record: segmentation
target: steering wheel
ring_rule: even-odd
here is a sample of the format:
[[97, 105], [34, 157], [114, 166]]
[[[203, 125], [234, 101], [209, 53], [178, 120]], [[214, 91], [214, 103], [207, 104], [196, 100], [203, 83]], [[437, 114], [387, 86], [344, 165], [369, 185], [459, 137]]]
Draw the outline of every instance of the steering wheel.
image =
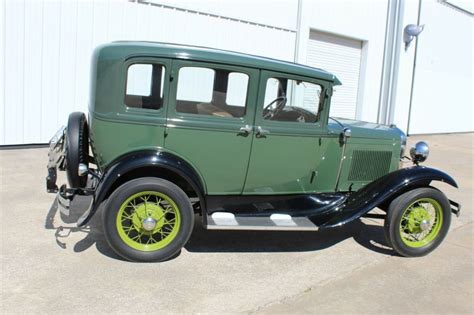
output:
[[[267, 105], [265, 106], [263, 111], [264, 115], [264, 119], [270, 119], [277, 113], [283, 109], [283, 108], [286, 104], [287, 98], [284, 96], [279, 96]], [[276, 107], [273, 109], [271, 109], [271, 106], [276, 103]]]

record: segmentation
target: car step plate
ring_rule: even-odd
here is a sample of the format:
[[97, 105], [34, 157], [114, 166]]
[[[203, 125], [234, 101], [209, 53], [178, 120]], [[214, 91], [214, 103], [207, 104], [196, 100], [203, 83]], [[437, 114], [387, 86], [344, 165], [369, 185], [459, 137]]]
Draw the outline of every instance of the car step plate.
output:
[[271, 216], [261, 217], [236, 216], [232, 213], [226, 212], [215, 212], [211, 215], [208, 215], [206, 228], [210, 230], [270, 230], [293, 231], [317, 231], [319, 228], [306, 217], [292, 217], [286, 214], [272, 214]]

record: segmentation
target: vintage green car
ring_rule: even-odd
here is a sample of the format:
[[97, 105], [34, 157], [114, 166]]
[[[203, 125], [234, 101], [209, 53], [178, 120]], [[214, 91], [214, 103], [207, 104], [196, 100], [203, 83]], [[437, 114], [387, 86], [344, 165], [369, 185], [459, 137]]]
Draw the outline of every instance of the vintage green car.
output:
[[[91, 195], [91, 203], [77, 223], [85, 226], [103, 202], [103, 226], [106, 238], [112, 249], [125, 259], [136, 261], [164, 261], [179, 252], [191, 235], [196, 214], [200, 215], [205, 229], [313, 231], [341, 226], [366, 215], [377, 206], [384, 211], [386, 239], [396, 252], [404, 256], [419, 256], [427, 254], [439, 245], [449, 230], [452, 212], [459, 215], [461, 207], [429, 184], [433, 181], [443, 181], [457, 188], [456, 183], [449, 175], [434, 169], [417, 165], [428, 157], [428, 146], [421, 141], [410, 152], [414, 166], [399, 169], [406, 145], [406, 135], [397, 127], [329, 117], [333, 87], [342, 83], [332, 74], [323, 70], [287, 62], [215, 49], [148, 42], [115, 42], [96, 48], [92, 62], [91, 91], [88, 117], [80, 111], [70, 114], [67, 126], [60, 129], [50, 142], [47, 187], [48, 192], [57, 193], [58, 207], [62, 213], [68, 215], [71, 201], [76, 195]], [[69, 185], [56, 186], [57, 169], [66, 171]]]

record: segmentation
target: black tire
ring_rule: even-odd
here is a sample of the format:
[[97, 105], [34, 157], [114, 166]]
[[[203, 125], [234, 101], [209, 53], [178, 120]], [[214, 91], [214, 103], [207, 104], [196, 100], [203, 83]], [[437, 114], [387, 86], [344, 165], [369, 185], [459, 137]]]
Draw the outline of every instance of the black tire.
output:
[[66, 170], [69, 186], [75, 188], [84, 188], [87, 184], [87, 175], [79, 176], [78, 172], [78, 168], [81, 163], [88, 165], [89, 145], [88, 128], [85, 114], [81, 112], [74, 112], [69, 115], [66, 138]]
[[[192, 206], [188, 197], [178, 186], [164, 179], [146, 177], [135, 179], [125, 183], [115, 190], [109, 198], [103, 213], [103, 223], [105, 236], [108, 243], [115, 253], [127, 260], [132, 261], [144, 262], [163, 261], [171, 258], [179, 252], [186, 243], [191, 235], [194, 224], [194, 214]], [[119, 234], [117, 223], [117, 217], [123, 204], [129, 197], [141, 192], [150, 192], [150, 191], [164, 194], [171, 198], [176, 205], [178, 209], [180, 217], [180, 224], [176, 235], [172, 238], [171, 242], [164, 247], [153, 251], [146, 251], [133, 248], [124, 241]]]
[[[449, 201], [443, 193], [436, 189], [427, 187], [425, 188], [418, 188], [407, 192], [399, 196], [390, 203], [385, 221], [384, 228], [385, 236], [387, 241], [398, 254], [407, 257], [417, 257], [426, 255], [439, 246], [447, 234], [450, 226], [451, 218], [451, 211]], [[435, 234], [433, 239], [419, 247], [409, 246], [403, 241], [400, 228], [402, 217], [408, 207], [420, 199], [428, 199], [435, 200], [441, 208], [440, 212], [442, 220], [437, 234]]]

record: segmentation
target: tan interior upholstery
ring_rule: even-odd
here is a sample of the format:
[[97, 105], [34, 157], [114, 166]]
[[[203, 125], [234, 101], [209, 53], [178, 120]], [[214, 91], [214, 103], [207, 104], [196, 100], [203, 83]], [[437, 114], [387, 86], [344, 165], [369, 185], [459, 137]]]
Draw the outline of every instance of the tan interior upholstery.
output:
[[206, 115], [210, 115], [222, 117], [233, 117], [231, 114], [224, 110], [210, 103], [201, 103], [196, 106], [198, 114]]

